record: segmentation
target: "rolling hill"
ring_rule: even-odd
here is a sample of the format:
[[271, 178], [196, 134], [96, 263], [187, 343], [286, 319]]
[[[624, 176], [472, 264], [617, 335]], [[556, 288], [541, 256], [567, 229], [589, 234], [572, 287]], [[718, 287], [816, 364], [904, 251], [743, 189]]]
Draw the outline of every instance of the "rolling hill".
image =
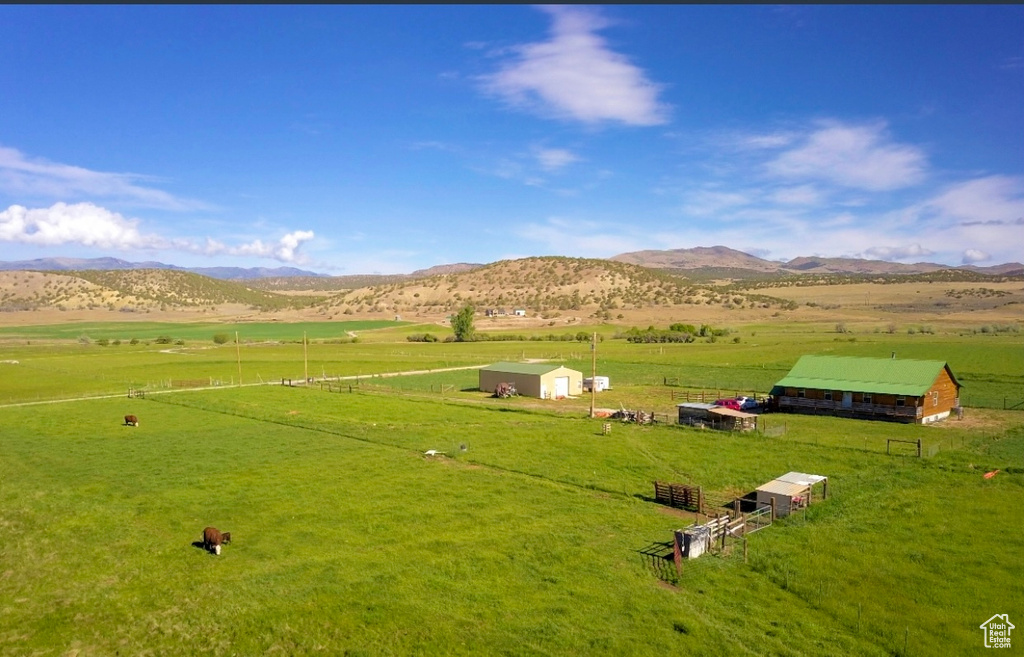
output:
[[0, 271], [0, 312], [54, 309], [59, 311], [103, 309], [127, 313], [139, 312], [146, 313], [156, 310], [209, 309], [230, 305], [262, 311], [275, 311], [313, 303], [316, 299], [302, 299], [251, 289], [239, 283], [221, 280], [185, 271], [161, 269], [120, 269], [55, 272], [21, 271]]
[[[425, 270], [415, 275], [327, 277], [282, 277], [229, 281], [175, 269], [130, 269], [46, 271], [0, 271], [0, 313], [21, 313], [16, 321], [25, 322], [33, 311], [53, 312], [48, 321], [107, 313], [163, 313], [173, 319], [198, 315], [235, 318], [245, 321], [261, 318], [291, 320], [401, 317], [440, 322], [468, 304], [499, 318], [523, 308], [533, 321], [612, 321], [647, 322], [686, 316], [692, 321], [731, 321], [741, 315], [751, 320], [768, 320], [802, 308], [828, 313], [839, 308], [835, 303], [824, 302], [793, 290], [828, 286], [939, 283], [979, 288], [992, 308], [1018, 302], [1020, 277], [991, 276], [974, 269], [943, 268], [922, 273], [832, 273], [816, 261], [797, 273], [784, 268], [755, 270], [753, 256], [718, 247], [660, 258], [633, 258], [660, 264], [692, 264], [692, 269], [644, 266], [615, 260], [556, 257], [536, 257], [501, 261], [485, 265], [463, 264]], [[922, 295], [914, 303], [916, 308], [927, 299], [932, 311], [947, 313], [963, 303], [957, 287], [934, 288], [942, 296]], [[1011, 287], [995, 292], [986, 289], [996, 284]], [[879, 307], [865, 309], [869, 316], [877, 318]], [[729, 265], [715, 269], [712, 263]]]
[[55, 257], [21, 261], [0, 262], [0, 271], [51, 271], [124, 270], [157, 269], [189, 272], [226, 280], [242, 280], [272, 277], [305, 276], [318, 277], [323, 275], [291, 267], [265, 268], [261, 267], [253, 268], [223, 267], [187, 268], [153, 261], [141, 262], [132, 262], [114, 258], [69, 258]]
[[989, 275], [1019, 275], [1024, 269], [1022, 263], [1008, 263], [985, 267], [970, 265], [955, 267], [927, 262], [908, 264], [888, 261], [850, 258], [800, 257], [785, 262], [768, 261], [746, 253], [722, 246], [667, 250], [649, 250], [626, 253], [611, 257], [613, 261], [624, 262], [667, 271], [677, 271], [689, 274], [702, 270], [714, 270], [727, 273], [731, 271], [739, 273], [737, 277], [749, 277], [742, 274], [744, 270], [752, 272], [783, 275], [800, 274], [919, 274], [951, 269], [969, 271]]

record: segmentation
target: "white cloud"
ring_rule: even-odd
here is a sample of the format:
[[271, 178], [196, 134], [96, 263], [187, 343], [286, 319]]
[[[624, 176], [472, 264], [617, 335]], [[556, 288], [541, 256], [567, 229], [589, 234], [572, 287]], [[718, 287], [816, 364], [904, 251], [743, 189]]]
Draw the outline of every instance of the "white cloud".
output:
[[766, 134], [732, 134], [721, 140], [721, 145], [729, 148], [743, 150], [757, 150], [778, 149], [789, 145], [800, 136], [790, 131], [777, 131]]
[[138, 220], [126, 219], [119, 214], [88, 203], [73, 204], [58, 203], [49, 208], [29, 209], [19, 205], [13, 205], [0, 213], [0, 240], [42, 246], [55, 246], [69, 244], [79, 244], [87, 246], [122, 250], [157, 247], [161, 241], [153, 236], [143, 236], [138, 229]]
[[980, 225], [1009, 225], [1018, 224], [1024, 216], [1024, 177], [995, 175], [955, 184], [936, 197], [926, 202], [923, 209], [934, 214], [943, 221], [958, 222], [965, 226]]
[[137, 184], [141, 181], [154, 181], [153, 177], [129, 173], [115, 173], [94, 171], [80, 167], [52, 162], [39, 158], [29, 158], [15, 149], [0, 146], [0, 191], [13, 195], [66, 200], [70, 198], [107, 198], [143, 207], [173, 210], [188, 210], [207, 209], [206, 205], [197, 201], [178, 198], [162, 190]]
[[561, 118], [568, 118], [591, 124], [607, 121], [617, 121], [629, 125], [647, 126], [665, 124], [668, 120], [668, 107], [657, 99], [662, 86], [648, 80], [643, 70], [630, 63], [627, 57], [609, 49], [604, 39], [595, 32], [609, 25], [608, 21], [592, 10], [568, 6], [549, 6], [541, 8], [553, 17], [551, 40], [513, 47], [514, 57], [503, 64], [497, 72], [481, 78], [484, 90], [501, 97], [514, 106]]
[[821, 202], [822, 196], [820, 192], [812, 185], [801, 185], [799, 186], [785, 187], [775, 190], [770, 197], [772, 201], [785, 205], [799, 205], [808, 206], [815, 205]]
[[805, 136], [797, 146], [782, 153], [765, 165], [766, 172], [782, 179], [823, 180], [843, 187], [873, 191], [884, 191], [904, 188], [923, 182], [928, 164], [922, 149], [908, 144], [893, 143], [886, 133], [884, 121], [866, 125], [851, 125], [833, 121], [822, 121], [816, 130]]
[[542, 169], [546, 171], [556, 171], [570, 164], [579, 160], [579, 157], [567, 150], [555, 148], [539, 148], [535, 150], [535, 155]]
[[913, 244], [899, 247], [883, 246], [877, 246], [869, 248], [859, 255], [859, 257], [889, 261], [894, 260], [900, 260], [934, 255], [935, 252], [918, 244]]
[[153, 233], [146, 234], [139, 230], [140, 220], [125, 218], [120, 214], [90, 203], [67, 204], [62, 202], [47, 208], [30, 209], [19, 205], [13, 205], [0, 213], [0, 242], [9, 242], [40, 246], [74, 245], [123, 251], [136, 250], [169, 250], [208, 255], [254, 256], [289, 263], [302, 263], [308, 260], [299, 252], [302, 245], [315, 237], [313, 231], [293, 231], [275, 241], [265, 242], [259, 239], [237, 246], [231, 246], [214, 239], [169, 238]]
[[990, 255], [982, 251], [975, 249], [968, 249], [963, 252], [962, 261], [963, 264], [971, 264], [986, 261], [990, 259]]
[[702, 189], [687, 193], [683, 200], [682, 211], [686, 214], [702, 217], [716, 215], [720, 216], [723, 211], [752, 204], [752, 199], [749, 191], [718, 191], [714, 189]]
[[609, 230], [606, 226], [588, 220], [569, 220], [555, 217], [549, 219], [545, 224], [533, 223], [525, 224], [515, 229], [515, 233], [521, 238], [542, 244], [550, 254], [578, 257], [606, 258], [625, 252], [639, 250], [641, 242], [632, 236]]
[[313, 231], [295, 231], [282, 237], [275, 243], [265, 243], [261, 240], [256, 240], [250, 243], [235, 247], [225, 247], [223, 251], [231, 255], [254, 256], [265, 258], [270, 258], [284, 262], [305, 262], [304, 258], [297, 253], [300, 246], [305, 242], [313, 239], [314, 235]]

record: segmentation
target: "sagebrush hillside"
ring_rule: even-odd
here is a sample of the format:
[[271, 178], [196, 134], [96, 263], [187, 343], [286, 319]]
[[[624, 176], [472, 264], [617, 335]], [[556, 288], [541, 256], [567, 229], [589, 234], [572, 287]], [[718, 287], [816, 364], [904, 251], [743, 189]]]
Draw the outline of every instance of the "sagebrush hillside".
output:
[[326, 313], [360, 314], [370, 312], [446, 314], [454, 312], [468, 303], [480, 310], [512, 311], [522, 309], [538, 314], [572, 312], [585, 317], [612, 319], [620, 310], [691, 305], [727, 305], [731, 307], [788, 307], [788, 302], [756, 294], [736, 292], [722, 295], [715, 286], [695, 284], [685, 278], [630, 264], [598, 259], [583, 259], [560, 257], [534, 257], [522, 259], [501, 261], [466, 272], [365, 288], [333, 296], [321, 306]]
[[[912, 313], [922, 321], [935, 319], [1003, 322], [1018, 317], [1024, 294], [1021, 277], [984, 275], [973, 271], [945, 270], [915, 275], [791, 274], [746, 271], [746, 276], [731, 276], [723, 269], [719, 278], [665, 271], [611, 260], [558, 257], [531, 257], [430, 275], [275, 278], [258, 281], [229, 281], [177, 270], [0, 271], [0, 309], [5, 319], [19, 323], [99, 319], [112, 312], [139, 314], [169, 320], [200, 316], [252, 321], [269, 318], [281, 321], [348, 319], [401, 319], [441, 323], [468, 304], [475, 306], [479, 315], [492, 314], [489, 326], [503, 328], [494, 318], [509, 316], [521, 309], [531, 321], [653, 323], [668, 321], [712, 322], [798, 320], [900, 321]], [[993, 313], [983, 319], [977, 312]]]
[[101, 270], [57, 272], [17, 271], [0, 273], [0, 310], [9, 311], [50, 309], [63, 310], [104, 309], [125, 312], [150, 312], [154, 310], [216, 308], [225, 304], [238, 305], [261, 311], [281, 310], [309, 304], [316, 299], [301, 299], [248, 288], [242, 284], [181, 271], [155, 270]]

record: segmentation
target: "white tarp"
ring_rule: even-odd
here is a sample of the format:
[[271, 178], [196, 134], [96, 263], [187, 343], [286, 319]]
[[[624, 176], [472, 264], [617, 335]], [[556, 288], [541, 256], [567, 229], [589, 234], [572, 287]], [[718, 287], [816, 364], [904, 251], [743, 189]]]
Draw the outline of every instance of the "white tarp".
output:
[[710, 549], [711, 545], [711, 532], [710, 527], [703, 525], [695, 525], [691, 527], [683, 530], [683, 552], [682, 557], [690, 559], [697, 558]]

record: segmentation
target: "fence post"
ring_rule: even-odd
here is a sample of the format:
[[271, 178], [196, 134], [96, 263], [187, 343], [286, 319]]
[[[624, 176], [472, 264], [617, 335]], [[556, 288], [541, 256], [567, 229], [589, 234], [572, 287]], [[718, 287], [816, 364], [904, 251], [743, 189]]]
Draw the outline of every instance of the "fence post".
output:
[[703, 490], [702, 486], [698, 486], [698, 511], [701, 515], [705, 513], [705, 502], [704, 497]]
[[922, 441], [919, 437], [917, 440], [917, 454], [918, 458], [922, 458]]
[[682, 549], [683, 537], [682, 530], [676, 530], [674, 533], [674, 559], [677, 575], [677, 577], [681, 575], [682, 555]]

